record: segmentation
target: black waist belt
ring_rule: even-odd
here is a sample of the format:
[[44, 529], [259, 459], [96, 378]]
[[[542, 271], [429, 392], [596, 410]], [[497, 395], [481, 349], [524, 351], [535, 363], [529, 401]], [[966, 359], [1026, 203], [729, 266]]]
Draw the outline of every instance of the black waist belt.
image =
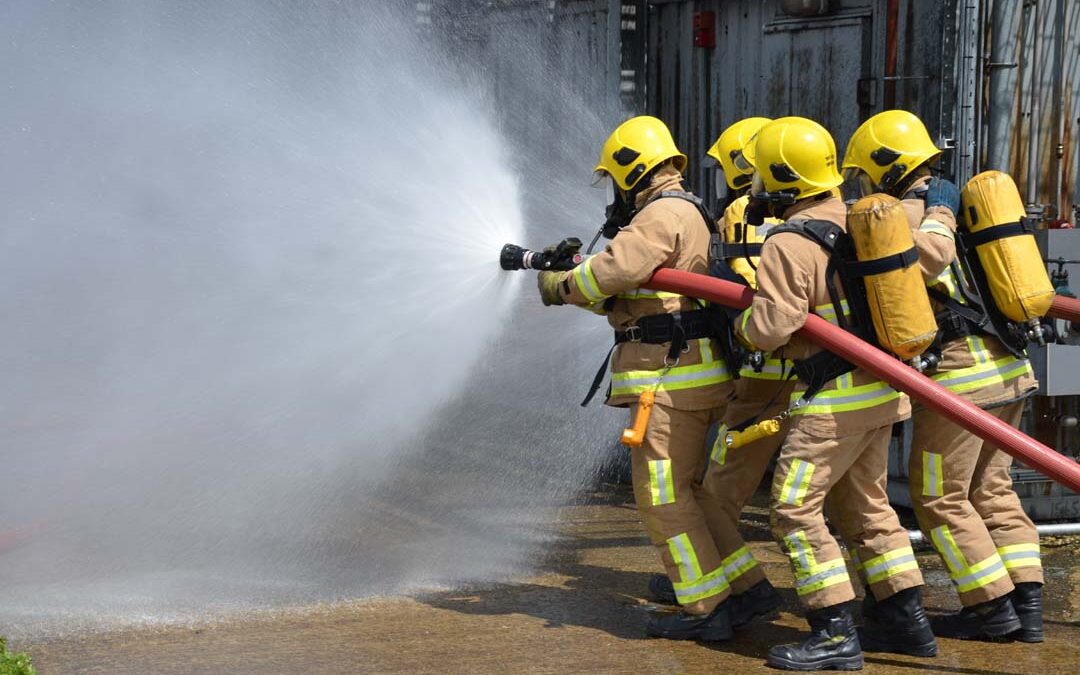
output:
[[716, 335], [705, 310], [693, 310], [686, 312], [650, 315], [639, 318], [634, 325], [623, 331], [615, 331], [614, 343], [597, 372], [586, 396], [581, 405], [586, 406], [598, 390], [603, 380], [612, 353], [618, 344], [633, 342], [651, 344], [661, 344], [670, 343], [666, 361], [670, 365], [677, 363], [680, 355], [688, 340], [712, 337]]
[[678, 340], [684, 341], [709, 337], [713, 337], [715, 333], [708, 318], [703, 310], [693, 310], [676, 314], [662, 314], [650, 315], [639, 318], [635, 324], [624, 331], [615, 331], [615, 344], [630, 342], [639, 342], [649, 344], [662, 344]]

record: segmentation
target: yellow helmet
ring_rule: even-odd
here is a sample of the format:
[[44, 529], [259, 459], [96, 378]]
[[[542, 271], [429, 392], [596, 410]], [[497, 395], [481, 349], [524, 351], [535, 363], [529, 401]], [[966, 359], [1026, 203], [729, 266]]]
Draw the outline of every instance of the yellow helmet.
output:
[[604, 143], [599, 161], [594, 170], [598, 175], [610, 175], [620, 189], [630, 191], [644, 175], [666, 160], [673, 159], [674, 166], [680, 173], [686, 169], [687, 157], [679, 151], [667, 126], [659, 119], [648, 116], [638, 116], [628, 120], [617, 127]]
[[827, 192], [840, 185], [844, 181], [837, 169], [837, 160], [834, 140], [827, 130], [815, 121], [799, 117], [785, 117], [773, 121], [761, 128], [754, 143], [755, 193], [788, 193], [797, 200]]
[[877, 114], [868, 119], [855, 131], [848, 144], [842, 166], [846, 173], [859, 170], [867, 174], [875, 190], [886, 192], [893, 191], [904, 178], [921, 165], [940, 156], [942, 151], [935, 146], [925, 126], [917, 116], [905, 110], [889, 110]]
[[749, 117], [736, 122], [726, 128], [706, 153], [718, 161], [723, 171], [725, 179], [729, 187], [734, 190], [747, 186], [750, 182], [753, 171], [752, 158], [744, 158], [743, 154], [752, 155], [752, 140], [759, 130], [772, 120], [762, 117]]

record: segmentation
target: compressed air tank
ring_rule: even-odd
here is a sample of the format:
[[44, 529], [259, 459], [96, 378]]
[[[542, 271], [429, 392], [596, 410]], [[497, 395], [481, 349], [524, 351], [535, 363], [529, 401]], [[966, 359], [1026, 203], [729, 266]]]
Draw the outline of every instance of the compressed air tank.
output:
[[899, 200], [883, 193], [861, 198], [852, 208], [847, 216], [847, 228], [855, 249], [870, 311], [879, 346], [906, 361], [919, 355], [933, 343], [938, 329], [922, 275], [905, 211]]
[[1055, 292], [1031, 229], [1023, 225], [1026, 213], [1016, 185], [1009, 175], [999, 171], [992, 170], [978, 174], [967, 183], [961, 194], [966, 231], [965, 241], [975, 249], [978, 264], [982, 269], [993, 302], [1005, 317], [1017, 323], [1024, 323], [1041, 318], [1047, 313], [1054, 298]]

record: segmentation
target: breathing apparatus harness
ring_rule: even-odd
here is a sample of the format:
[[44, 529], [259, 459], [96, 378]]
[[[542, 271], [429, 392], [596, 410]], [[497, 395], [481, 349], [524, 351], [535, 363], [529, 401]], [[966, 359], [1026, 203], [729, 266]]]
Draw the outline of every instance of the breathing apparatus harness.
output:
[[[935, 342], [927, 351], [940, 362], [942, 349], [947, 343], [970, 336], [991, 336], [997, 338], [1014, 357], [1026, 359], [1026, 344], [1031, 341], [1044, 341], [1047, 336], [1044, 329], [1033, 329], [1013, 321], [1004, 315], [994, 302], [986, 272], [976, 252], [976, 247], [1002, 239], [1033, 234], [1035, 230], [1036, 219], [1024, 217], [1017, 221], [1002, 224], [974, 233], [959, 227], [956, 236], [957, 257], [949, 266], [950, 284], [956, 291], [957, 298], [935, 287], [927, 287], [928, 295], [943, 308], [935, 316], [940, 329]], [[927, 187], [923, 185], [907, 191], [903, 197], [925, 200]]]
[[[734, 345], [726, 313], [696, 300], [701, 308], [690, 311], [654, 314], [641, 317], [624, 331], [614, 331], [614, 341], [597, 372], [581, 405], [587, 407], [603, 383], [614, 348], [623, 343], [670, 344], [660, 375], [650, 394], [654, 396], [667, 372], [678, 364], [681, 354], [688, 352], [690, 340], [706, 338], [718, 339], [721, 343], [721, 352], [726, 362], [737, 357], [729, 351]], [[715, 236], [716, 230], [712, 215], [700, 198], [685, 190], [667, 190], [654, 195], [638, 209], [630, 210], [626, 203], [633, 203], [635, 195], [631, 193], [625, 200], [616, 191], [615, 202], [607, 208], [607, 219], [590, 246], [590, 252], [600, 235], [613, 239], [645, 207], [661, 199], [681, 199], [693, 205], [702, 217], [711, 236]], [[640, 445], [640, 439], [624, 437], [623, 441], [629, 445]], [[605, 302], [614, 302], [612, 297]]]

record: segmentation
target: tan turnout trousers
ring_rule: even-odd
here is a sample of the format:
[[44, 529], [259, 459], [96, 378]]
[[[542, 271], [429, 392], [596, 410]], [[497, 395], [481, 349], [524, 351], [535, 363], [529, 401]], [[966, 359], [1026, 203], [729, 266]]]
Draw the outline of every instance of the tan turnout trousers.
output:
[[[644, 524], [686, 613], [708, 614], [730, 594], [721, 559], [705, 522], [701, 477], [708, 455], [706, 436], [709, 426], [719, 420], [734, 388], [715, 339], [708, 338], [689, 339], [676, 364], [666, 363], [670, 345], [629, 341], [618, 344], [611, 357], [611, 384], [606, 403], [611, 406], [630, 407], [632, 421], [642, 392], [655, 391], [655, 401], [642, 446], [631, 450], [634, 497]], [[693, 204], [675, 197], [655, 199], [664, 192], [682, 191], [681, 174], [669, 165], [658, 169], [651, 183], [637, 197], [638, 214], [601, 252], [590, 257], [560, 279], [560, 294], [564, 301], [606, 316], [613, 330], [626, 331], [644, 317], [667, 313], [684, 313], [700, 309], [696, 302], [683, 296], [639, 288], [659, 267], [707, 273], [709, 227]]]
[[[914, 418], [916, 429], [923, 428], [913, 445], [909, 463], [910, 490], [920, 525], [942, 557], [964, 606], [971, 606], [1006, 595], [1020, 582], [1043, 582], [1038, 534], [1013, 490], [1010, 472], [1012, 457], [955, 424], [925, 409], [917, 409]], [[1014, 427], [1019, 425], [1025, 403], [1019, 401], [987, 411]]]
[[761, 420], [772, 418], [787, 408], [795, 381], [755, 379], [745, 375], [735, 382], [735, 398], [729, 403], [712, 450], [703, 488], [707, 522], [714, 542], [718, 548], [732, 593], [740, 594], [766, 578], [738, 529], [741, 512], [757, 488], [790, 429], [790, 420], [785, 420], [779, 433], [730, 450], [722, 442], [727, 429], [756, 416]]
[[[918, 523], [944, 561], [964, 607], [1006, 596], [1020, 582], [1043, 582], [1038, 533], [1012, 488], [1010, 473], [1012, 457], [941, 416], [920, 407], [914, 413], [912, 450], [909, 460], [909, 489]], [[943, 345], [941, 365], [929, 375], [947, 388], [1015, 427], [1019, 425], [1023, 410], [1023, 398], [1037, 386], [1027, 361], [1013, 357], [996, 338], [987, 336], [967, 336]], [[927, 283], [958, 299], [956, 278], [947, 267], [955, 258], [955, 220], [949, 210], [936, 207], [928, 210], [915, 192], [928, 178], [918, 181], [903, 201]]]
[[655, 403], [642, 446], [631, 449], [632, 471], [635, 501], [651, 542], [656, 546], [665, 570], [673, 582], [679, 602], [689, 614], [707, 614], [729, 595], [729, 585], [725, 571], [725, 561], [712, 536], [704, 511], [711, 506], [699, 481], [708, 459], [706, 439], [709, 428], [723, 415], [723, 407], [699, 411], [682, 411]]
[[[781, 449], [772, 486], [772, 523], [774, 534], [790, 557], [795, 580], [795, 590], [803, 606], [812, 611], [854, 599], [855, 595], [841, 550], [827, 528], [823, 511], [827, 494], [834, 493], [834, 523], [849, 542], [858, 568], [879, 601], [923, 582], [906, 533], [889, 504], [885, 490], [888, 446], [892, 424], [910, 415], [909, 399], [859, 369], [832, 381], [792, 416], [792, 427]], [[783, 348], [781, 356], [797, 360], [821, 351], [794, 335], [811, 311], [836, 324], [836, 312], [826, 288], [827, 254], [816, 244], [796, 233], [780, 233], [766, 240], [757, 273], [759, 289], [752, 306], [740, 319], [736, 332], [756, 348], [773, 351]], [[834, 197], [822, 200], [810, 199], [795, 205], [785, 215], [789, 222], [808, 219], [828, 220], [844, 227], [846, 212], [843, 203]], [[791, 396], [800, 398], [802, 385]]]

